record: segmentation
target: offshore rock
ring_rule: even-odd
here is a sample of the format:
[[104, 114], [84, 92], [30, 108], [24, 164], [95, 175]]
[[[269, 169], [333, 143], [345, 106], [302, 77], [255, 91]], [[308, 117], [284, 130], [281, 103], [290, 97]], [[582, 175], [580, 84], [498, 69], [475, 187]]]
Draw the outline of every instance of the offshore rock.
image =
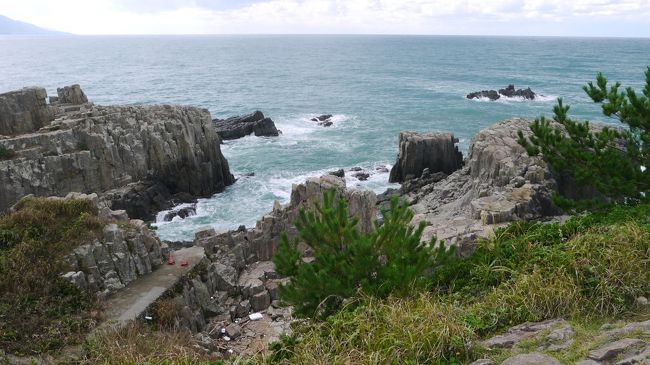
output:
[[[57, 118], [39, 131], [0, 140], [0, 147], [13, 152], [14, 158], [0, 162], [0, 211], [5, 210], [23, 196], [30, 194], [42, 196], [61, 195], [73, 191], [102, 193], [104, 198], [114, 203], [112, 209], [124, 209], [133, 218], [151, 219], [156, 210], [164, 209], [170, 198], [179, 196], [185, 199], [213, 195], [234, 182], [228, 163], [220, 151], [220, 140], [213, 127], [209, 112], [205, 109], [185, 106], [158, 105], [146, 106], [98, 106], [90, 104], [77, 105], [71, 108], [60, 101], [61, 97], [69, 101], [83, 101], [85, 96], [79, 87], [63, 88], [58, 103], [50, 107]], [[39, 96], [39, 103], [45, 104], [45, 93], [30, 91], [30, 95]], [[0, 114], [3, 121], [14, 117], [6, 114]], [[32, 103], [40, 113], [42, 104]], [[0, 99], [8, 97], [4, 93]]]
[[44, 88], [36, 87], [32, 87], [0, 94], [0, 135], [6, 135], [8, 136], [20, 134], [34, 132], [43, 127], [49, 125], [53, 118], [53, 114], [45, 101], [47, 94]]
[[214, 124], [219, 135], [223, 140], [237, 139], [252, 134], [256, 136], [278, 136], [279, 132], [274, 123], [270, 118], [266, 118], [261, 111], [257, 111], [248, 115], [231, 117], [223, 120], [217, 119], [213, 119]]
[[530, 88], [524, 89], [515, 89], [514, 85], [510, 84], [509, 86], [503, 89], [495, 90], [484, 90], [476, 92], [469, 93], [466, 97], [468, 99], [475, 99], [486, 98], [493, 101], [499, 99], [503, 96], [504, 97], [519, 97], [528, 100], [533, 100], [536, 98], [537, 94], [533, 92]]
[[428, 169], [429, 173], [433, 173], [442, 172], [446, 174], [450, 174], [460, 168], [463, 163], [463, 158], [456, 145], [458, 141], [451, 133], [435, 133], [423, 134], [412, 132], [401, 132], [399, 138], [399, 151], [396, 162], [390, 172], [389, 182], [402, 182], [421, 177], [424, 170]]

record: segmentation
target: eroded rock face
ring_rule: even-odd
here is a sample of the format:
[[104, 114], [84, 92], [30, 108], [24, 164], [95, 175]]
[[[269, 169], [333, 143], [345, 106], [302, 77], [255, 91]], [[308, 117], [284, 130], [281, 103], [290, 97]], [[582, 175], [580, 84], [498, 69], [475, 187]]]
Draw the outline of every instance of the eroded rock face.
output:
[[431, 173], [442, 172], [446, 174], [450, 174], [460, 168], [463, 163], [463, 158], [456, 145], [457, 141], [451, 133], [435, 133], [423, 134], [412, 132], [401, 132], [399, 138], [399, 151], [396, 162], [390, 172], [389, 182], [402, 182], [421, 177], [424, 170], [427, 169]]
[[427, 241], [434, 236], [445, 241], [447, 245], [456, 244], [462, 253], [471, 249], [477, 238], [489, 235], [492, 231], [494, 226], [521, 219], [534, 219], [561, 213], [552, 203], [551, 195], [557, 188], [556, 180], [541, 157], [529, 157], [517, 142], [517, 131], [522, 130], [525, 134], [529, 134], [529, 121], [515, 118], [491, 126], [478, 133], [471, 141], [468, 156], [463, 167], [447, 176], [429, 173], [403, 184], [402, 188], [389, 194], [396, 194], [405, 198], [410, 203], [415, 215], [412, 223], [417, 224], [421, 221], [428, 222], [422, 238]]
[[[114, 208], [126, 210], [132, 218], [151, 219], [154, 213], [146, 207], [161, 208], [155, 201], [163, 201], [169, 196], [185, 193], [191, 197], [208, 196], [220, 191], [235, 181], [220, 150], [220, 140], [213, 127], [209, 112], [205, 109], [183, 106], [158, 105], [150, 106], [97, 106], [89, 104], [76, 105], [70, 110], [60, 102], [52, 108], [57, 112], [57, 119], [37, 132], [0, 140], [0, 146], [15, 153], [15, 158], [0, 162], [0, 211], [9, 207], [21, 197], [30, 194], [42, 196], [63, 195], [71, 191], [102, 193], [116, 189], [110, 196], [119, 202]], [[83, 91], [73, 87], [62, 91], [66, 98], [83, 98]], [[138, 207], [138, 197], [150, 197], [150, 202]], [[149, 189], [158, 184], [154, 192]]]
[[15, 135], [34, 132], [50, 123], [53, 119], [53, 115], [46, 102], [47, 94], [45, 88], [32, 87], [0, 94], [0, 135]]
[[[196, 236], [198, 243], [205, 248], [207, 252], [211, 252], [216, 247], [224, 245], [235, 246], [245, 243], [249, 250], [246, 254], [242, 251], [239, 257], [245, 259], [249, 254], [257, 260], [267, 261], [271, 259], [276, 250], [283, 232], [287, 233], [290, 240], [298, 234], [294, 225], [301, 208], [308, 209], [313, 208], [316, 203], [322, 203], [324, 192], [334, 188], [338, 197], [348, 200], [348, 215], [357, 217], [359, 221], [357, 227], [360, 232], [370, 232], [373, 228], [375, 216], [377, 199], [375, 194], [371, 191], [347, 190], [344, 179], [331, 175], [326, 175], [318, 178], [309, 178], [305, 183], [292, 186], [291, 201], [285, 206], [281, 206], [278, 202], [271, 212], [267, 214], [257, 221], [255, 228], [248, 230], [240, 230], [211, 235], [207, 237]], [[236, 262], [241, 262], [240, 258]]]
[[57, 93], [58, 97], [57, 101], [60, 103], [77, 105], [88, 103], [88, 99], [78, 83], [70, 86], [66, 86], [62, 88], [57, 88]]
[[257, 111], [251, 114], [243, 116], [237, 116], [221, 120], [217, 119], [213, 119], [218, 135], [224, 140], [237, 139], [252, 134], [256, 136], [278, 136], [279, 132], [274, 123], [270, 118], [266, 118], [261, 111]]
[[62, 274], [62, 278], [67, 280], [80, 288], [104, 297], [124, 287], [139, 277], [150, 273], [162, 264], [167, 251], [166, 245], [162, 244], [151, 232], [141, 220], [130, 220], [125, 211], [114, 211], [104, 205], [99, 200], [97, 194], [70, 193], [64, 198], [52, 197], [48, 199], [76, 199], [89, 200], [97, 207], [100, 217], [109, 223], [104, 228], [103, 235], [93, 241], [77, 247], [64, 258], [71, 268], [70, 272]]

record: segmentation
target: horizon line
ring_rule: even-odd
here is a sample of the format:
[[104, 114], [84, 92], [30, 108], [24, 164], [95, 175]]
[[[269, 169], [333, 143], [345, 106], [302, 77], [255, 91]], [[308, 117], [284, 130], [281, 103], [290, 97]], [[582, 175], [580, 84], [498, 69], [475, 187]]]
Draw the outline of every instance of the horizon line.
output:
[[516, 38], [588, 38], [601, 39], [605, 38], [622, 39], [650, 39], [650, 36], [631, 36], [609, 35], [523, 35], [501, 34], [440, 34], [418, 33], [149, 33], [109, 34], [80, 34], [65, 32], [59, 32], [55, 34], [31, 34], [27, 33], [23, 34], [0, 34], [0, 37], [13, 37], [11, 36], [25, 37], [29, 36], [34, 37], [124, 37], [155, 37], [176, 36], [180, 37], [187, 36], [290, 36], [377, 36], [428, 37], [474, 37], [478, 38], [485, 37]]

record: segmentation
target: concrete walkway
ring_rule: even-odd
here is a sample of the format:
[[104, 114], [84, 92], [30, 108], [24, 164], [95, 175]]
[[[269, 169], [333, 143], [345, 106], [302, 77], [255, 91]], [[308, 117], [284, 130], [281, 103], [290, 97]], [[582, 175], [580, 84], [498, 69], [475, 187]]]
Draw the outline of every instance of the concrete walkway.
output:
[[[106, 324], [116, 324], [119, 326], [123, 325], [139, 316], [167, 290], [176, 284], [182, 276], [188, 272], [198, 264], [205, 256], [203, 247], [194, 246], [175, 251], [172, 254], [176, 261], [175, 265], [167, 265], [166, 260], [163, 266], [152, 272], [135, 280], [125, 288], [117, 292], [105, 302], [105, 308]], [[188, 260], [188, 266], [181, 266], [181, 260], [184, 258]]]

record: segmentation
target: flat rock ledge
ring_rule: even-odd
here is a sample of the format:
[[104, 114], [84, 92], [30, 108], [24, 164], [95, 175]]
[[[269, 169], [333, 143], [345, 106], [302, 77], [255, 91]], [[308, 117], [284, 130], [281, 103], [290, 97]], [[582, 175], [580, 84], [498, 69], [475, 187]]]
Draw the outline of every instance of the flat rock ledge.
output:
[[25, 195], [32, 194], [42, 196], [64, 195], [70, 192], [95, 193], [111, 202], [113, 209], [125, 209], [132, 218], [151, 220], [156, 212], [177, 203], [211, 195], [223, 190], [234, 181], [227, 162], [220, 149], [220, 141], [207, 110], [196, 107], [164, 105], [140, 106], [101, 106], [90, 103], [78, 84], [58, 89], [58, 96], [50, 98], [50, 104], [46, 102], [46, 91], [42, 88], [29, 88], [0, 95], [0, 150], [6, 151], [0, 159], [0, 211], [4, 211]]
[[[515, 354], [501, 363], [514, 365], [541, 364], [555, 365], [560, 363], [555, 357], [566, 351], [570, 351], [576, 340], [576, 332], [568, 322], [562, 319], [554, 319], [540, 322], [526, 323], [510, 328], [504, 333], [483, 341], [480, 345], [487, 350], [507, 349]], [[632, 322], [622, 325], [604, 325], [593, 338], [588, 339], [590, 344], [585, 357], [577, 362], [578, 365], [619, 365], [646, 364], [650, 363], [650, 344], [647, 340], [650, 335], [650, 320], [640, 322]], [[489, 359], [478, 359], [470, 365], [495, 365], [493, 361]], [[529, 349], [532, 345], [537, 347], [535, 352], [526, 352], [524, 348]]]
[[274, 136], [278, 136], [279, 132], [271, 118], [266, 118], [261, 111], [256, 111], [253, 113], [248, 115], [231, 117], [226, 119], [213, 119], [216, 130], [222, 140], [228, 140], [241, 138], [253, 134], [258, 137], [263, 136], [269, 137]]

